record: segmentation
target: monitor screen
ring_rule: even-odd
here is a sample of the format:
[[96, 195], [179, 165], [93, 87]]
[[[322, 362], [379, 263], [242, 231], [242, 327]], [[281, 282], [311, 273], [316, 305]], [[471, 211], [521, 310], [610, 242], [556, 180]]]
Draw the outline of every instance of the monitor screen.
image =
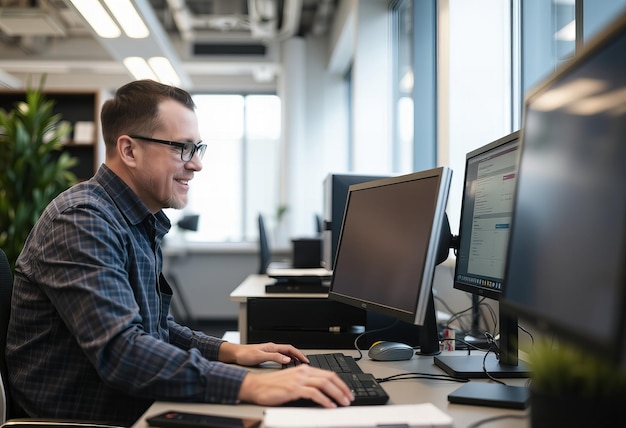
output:
[[506, 256], [512, 215], [513, 197], [517, 175], [519, 148], [519, 130], [466, 154], [464, 187], [462, 197], [460, 223], [454, 281], [454, 288], [498, 300], [500, 295], [504, 276]]
[[527, 95], [525, 102], [519, 175], [515, 196], [513, 218], [504, 288], [501, 303], [505, 310], [515, 313], [542, 329], [614, 361], [626, 363], [626, 169], [626, 18], [625, 14], [602, 34], [585, 47], [574, 60]]
[[428, 304], [432, 301], [432, 282], [436, 264], [441, 230], [445, 219], [445, 212], [452, 171], [448, 168], [443, 167], [426, 171], [363, 183], [350, 186], [345, 211], [329, 294], [331, 299], [419, 325], [425, 324]]

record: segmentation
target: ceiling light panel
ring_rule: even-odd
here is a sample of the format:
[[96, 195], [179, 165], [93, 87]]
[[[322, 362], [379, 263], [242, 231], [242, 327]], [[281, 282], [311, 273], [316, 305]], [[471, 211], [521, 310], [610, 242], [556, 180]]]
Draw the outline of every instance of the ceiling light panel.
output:
[[97, 34], [99, 36], [103, 38], [116, 38], [121, 36], [121, 31], [110, 16], [101, 3], [97, 0], [69, 0], [87, 21]]
[[128, 37], [133, 38], [145, 38], [149, 36], [150, 32], [130, 0], [103, 0], [107, 7], [111, 12]]
[[152, 57], [148, 59], [148, 63], [151, 68], [158, 77], [159, 81], [162, 83], [177, 86], [181, 85], [181, 80], [168, 59], [164, 57]]
[[159, 80], [153, 71], [148, 64], [143, 58], [139, 57], [128, 57], [123, 60], [124, 65], [137, 80], [146, 79], [151, 79], [157, 81]]

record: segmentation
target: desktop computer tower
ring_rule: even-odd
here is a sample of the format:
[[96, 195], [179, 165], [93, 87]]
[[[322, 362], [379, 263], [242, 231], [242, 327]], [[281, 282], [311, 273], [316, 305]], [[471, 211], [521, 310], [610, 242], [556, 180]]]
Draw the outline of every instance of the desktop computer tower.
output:
[[350, 349], [354, 347], [354, 341], [359, 334], [363, 333], [367, 320], [367, 316], [364, 310], [322, 297], [318, 298], [301, 297], [287, 298], [249, 298], [247, 302], [247, 343], [262, 343], [270, 341], [278, 343], [288, 343], [302, 349]]

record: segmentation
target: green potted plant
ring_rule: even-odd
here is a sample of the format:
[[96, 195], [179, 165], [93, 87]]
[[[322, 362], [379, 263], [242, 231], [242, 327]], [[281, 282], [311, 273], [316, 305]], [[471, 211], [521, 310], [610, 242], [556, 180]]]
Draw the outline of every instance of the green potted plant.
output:
[[25, 95], [25, 101], [19, 102], [9, 111], [0, 108], [0, 246], [5, 252], [13, 269], [17, 258], [23, 247], [26, 237], [49, 202], [61, 192], [76, 183], [77, 179], [70, 169], [77, 163], [77, 159], [72, 157], [66, 152], [61, 153], [62, 139], [72, 130], [67, 122], [61, 122], [60, 114], [53, 114], [54, 101], [46, 99], [42, 91], [45, 81], [42, 77], [39, 89], [27, 88]]
[[609, 426], [621, 418], [621, 407], [626, 399], [626, 369], [610, 363], [581, 348], [561, 343], [557, 346], [546, 342], [538, 342], [529, 355], [529, 363], [531, 370], [531, 428], [562, 426], [572, 427]]

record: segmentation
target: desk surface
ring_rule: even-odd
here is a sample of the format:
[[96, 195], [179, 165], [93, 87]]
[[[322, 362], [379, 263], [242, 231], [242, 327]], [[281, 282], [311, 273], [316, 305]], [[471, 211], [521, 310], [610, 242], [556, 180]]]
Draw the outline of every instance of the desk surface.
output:
[[[452, 404], [447, 401], [447, 395], [464, 384], [450, 381], [417, 379], [388, 381], [381, 384], [390, 396], [389, 404], [410, 404], [426, 402], [431, 402], [453, 418], [455, 428], [467, 427], [474, 423], [493, 417], [504, 415], [528, 415], [528, 409], [524, 411], [458, 404]], [[133, 428], [147, 428], [146, 417], [170, 410], [175, 410], [229, 416], [262, 418], [265, 407], [245, 404], [232, 405], [195, 404], [183, 403], [156, 402], [147, 411], [133, 426]], [[407, 372], [444, 374], [441, 370], [434, 365], [432, 356], [414, 356], [411, 360], [395, 362], [382, 362], [372, 361], [366, 355], [358, 362], [365, 372], [369, 372], [380, 378]], [[487, 428], [503, 427], [510, 428], [526, 428], [530, 426], [528, 417], [521, 419], [508, 418], [499, 420], [483, 425]], [[507, 384], [520, 386], [525, 384], [526, 379], [506, 379]], [[272, 370], [279, 367], [273, 363], [264, 367], [251, 370]], [[338, 351], [318, 350], [306, 350], [307, 354]], [[358, 357], [358, 352], [353, 350], [342, 350], [346, 354]], [[455, 351], [456, 354], [464, 355], [464, 351]], [[472, 382], [484, 382], [484, 380], [472, 380]]]
[[248, 276], [230, 295], [230, 300], [234, 302], [245, 303], [248, 298], [257, 298], [261, 297], [274, 298], [317, 298], [326, 297], [327, 293], [266, 293], [265, 286], [273, 281], [269, 276], [265, 275], [254, 274]]

